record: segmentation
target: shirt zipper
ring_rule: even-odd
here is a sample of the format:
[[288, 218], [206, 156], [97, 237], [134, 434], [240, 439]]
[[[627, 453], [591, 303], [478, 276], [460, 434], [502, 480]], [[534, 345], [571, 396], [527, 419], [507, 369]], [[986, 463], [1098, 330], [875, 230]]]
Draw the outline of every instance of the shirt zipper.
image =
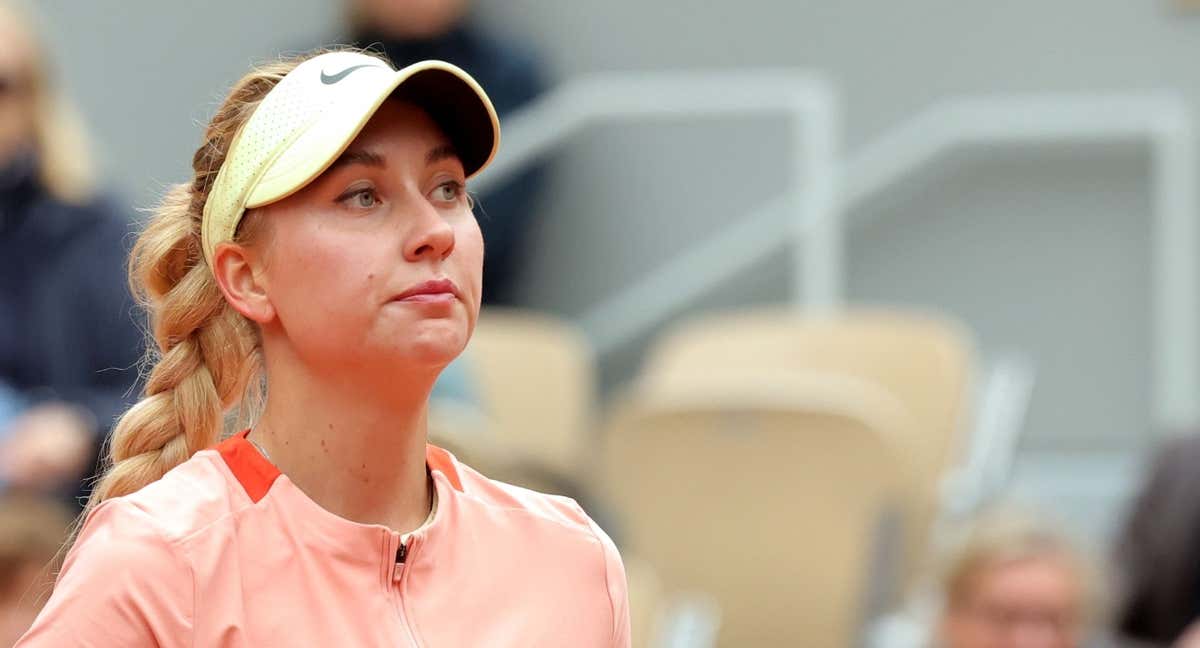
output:
[[395, 578], [398, 580], [407, 556], [407, 544], [402, 540], [397, 550], [395, 559], [396, 565], [396, 571]]
[[416, 538], [409, 536], [400, 536], [395, 553], [392, 574], [391, 592], [394, 598], [394, 602], [401, 626], [406, 630], [411, 645], [415, 647], [419, 646], [415, 633], [406, 616], [404, 609], [404, 600], [403, 596], [406, 570], [405, 571], [406, 562], [411, 559], [412, 547]]

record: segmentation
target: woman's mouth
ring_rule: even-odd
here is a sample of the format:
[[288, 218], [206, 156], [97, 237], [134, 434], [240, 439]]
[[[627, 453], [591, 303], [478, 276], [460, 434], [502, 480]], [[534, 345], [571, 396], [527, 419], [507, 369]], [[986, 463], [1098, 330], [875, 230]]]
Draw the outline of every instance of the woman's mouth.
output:
[[445, 278], [422, 282], [414, 286], [394, 297], [391, 301], [407, 303], [434, 303], [451, 302], [459, 299], [459, 291], [454, 282]]

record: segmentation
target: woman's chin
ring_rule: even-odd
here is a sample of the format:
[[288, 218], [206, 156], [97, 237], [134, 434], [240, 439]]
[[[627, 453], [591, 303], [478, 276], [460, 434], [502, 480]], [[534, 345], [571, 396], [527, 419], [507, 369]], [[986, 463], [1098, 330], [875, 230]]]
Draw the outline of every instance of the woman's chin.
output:
[[446, 366], [462, 353], [466, 345], [467, 339], [465, 331], [439, 330], [441, 331], [425, 331], [423, 335], [416, 336], [408, 341], [400, 351], [404, 362], [421, 366], [427, 366], [433, 368], [440, 368]]
[[340, 343], [325, 339], [329, 351], [337, 350], [335, 357], [341, 356], [347, 365], [352, 365], [374, 375], [384, 375], [394, 373], [398, 368], [439, 370], [449, 364], [462, 353], [469, 339], [469, 327], [466, 321], [446, 320], [428, 320], [402, 327], [394, 326], [373, 331], [355, 343], [345, 340]]
[[460, 349], [456, 350], [445, 348], [422, 347], [413, 350], [412, 354], [406, 354], [405, 361], [409, 366], [419, 366], [437, 370], [441, 370], [455, 360], [461, 353]]
[[378, 348], [373, 352], [367, 350], [355, 364], [363, 375], [373, 376], [373, 380], [407, 379], [414, 371], [418, 374], [437, 374], [460, 355], [461, 349], [458, 345], [423, 343], [407, 345], [403, 348], [388, 347]]

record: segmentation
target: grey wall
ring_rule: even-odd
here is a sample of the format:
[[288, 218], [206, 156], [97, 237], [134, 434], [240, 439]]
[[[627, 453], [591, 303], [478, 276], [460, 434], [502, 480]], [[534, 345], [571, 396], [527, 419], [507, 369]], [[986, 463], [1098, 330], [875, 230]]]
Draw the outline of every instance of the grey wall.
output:
[[124, 195], [140, 207], [151, 206], [167, 184], [187, 179], [191, 157], [199, 143], [201, 129], [229, 87], [254, 63], [283, 51], [311, 48], [327, 38], [338, 15], [336, 3], [309, 0], [262, 2], [258, 1], [160, 2], [152, 0], [36, 0], [60, 70], [83, 111], [91, 130], [100, 164]]
[[[1032, 352], [1041, 372], [1026, 441], [1036, 448], [1134, 448], [1148, 435], [1147, 172], [1145, 149], [1132, 145], [984, 151], [953, 157], [857, 210], [849, 247], [851, 298], [941, 308], [963, 318], [978, 332], [985, 353], [1011, 348]], [[536, 46], [559, 79], [604, 70], [794, 67], [821, 70], [839, 86], [845, 111], [844, 139], [851, 152], [941, 98], [974, 93], [1172, 88], [1200, 101], [1200, 20], [1170, 12], [1166, 0], [1083, 0], [994, 2], [750, 0], [707, 4], [690, 2], [479, 0], [480, 14], [492, 27]], [[576, 137], [552, 162], [554, 182], [532, 240], [526, 295], [531, 304], [572, 316], [717, 227], [768, 200], [784, 183], [777, 122], [697, 122], [597, 128]], [[302, 48], [336, 32], [337, 3], [314, 0], [185, 3], [42, 0], [70, 86], [89, 115], [105, 165], [128, 197], [145, 206], [165, 183], [182, 179], [202, 122], [247, 63], [279, 49]], [[686, 312], [784, 299], [787, 257], [780, 255], [711, 294]], [[643, 340], [606, 359], [605, 383], [616, 384], [634, 369]]]

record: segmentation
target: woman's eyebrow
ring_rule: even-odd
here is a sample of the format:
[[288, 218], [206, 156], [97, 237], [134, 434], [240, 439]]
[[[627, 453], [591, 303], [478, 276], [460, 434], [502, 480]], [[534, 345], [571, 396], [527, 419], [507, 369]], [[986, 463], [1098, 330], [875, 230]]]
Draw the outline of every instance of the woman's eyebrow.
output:
[[328, 170], [332, 170], [344, 166], [356, 164], [382, 168], [386, 166], [384, 159], [381, 155], [367, 151], [346, 151], [329, 166]]
[[449, 158], [457, 159], [459, 157], [455, 148], [450, 144], [442, 144], [431, 149], [426, 156], [426, 164], [429, 165]]

